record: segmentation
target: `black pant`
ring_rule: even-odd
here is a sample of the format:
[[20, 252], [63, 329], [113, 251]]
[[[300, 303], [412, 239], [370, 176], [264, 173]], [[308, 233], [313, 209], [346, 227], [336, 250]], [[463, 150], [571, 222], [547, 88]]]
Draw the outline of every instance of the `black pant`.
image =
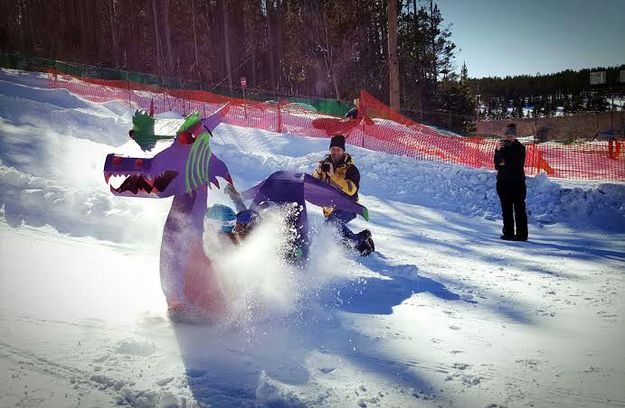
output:
[[525, 199], [526, 199], [526, 189], [525, 180], [519, 181], [497, 181], [497, 191], [501, 204], [503, 220], [503, 227], [502, 231], [504, 236], [509, 237], [515, 236], [515, 220], [516, 222], [516, 237], [522, 239], [527, 239], [528, 235], [528, 228]]

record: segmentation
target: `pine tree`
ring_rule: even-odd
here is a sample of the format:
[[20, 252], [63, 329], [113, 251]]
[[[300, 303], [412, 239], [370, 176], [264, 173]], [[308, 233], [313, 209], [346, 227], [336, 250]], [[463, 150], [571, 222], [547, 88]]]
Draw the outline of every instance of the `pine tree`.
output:
[[475, 110], [474, 97], [469, 85], [468, 78], [468, 69], [464, 63], [459, 77], [453, 72], [447, 74], [446, 78], [440, 83], [438, 100], [440, 106], [446, 117], [445, 127], [455, 132], [462, 134], [466, 134], [475, 130], [474, 123], [474, 116]]
[[390, 107], [395, 110], [399, 110], [400, 106], [400, 93], [399, 70], [397, 55], [397, 0], [388, 0], [388, 49], [389, 71], [389, 91]]

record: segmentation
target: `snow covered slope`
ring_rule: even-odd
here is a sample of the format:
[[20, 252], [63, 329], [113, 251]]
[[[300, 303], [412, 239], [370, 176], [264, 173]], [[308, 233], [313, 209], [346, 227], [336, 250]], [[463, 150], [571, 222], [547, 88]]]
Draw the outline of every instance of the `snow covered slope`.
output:
[[[367, 258], [357, 258], [336, 247], [317, 208], [309, 207], [317, 238], [311, 250], [312, 267], [303, 274], [282, 263], [272, 250], [280, 238], [269, 228], [244, 244], [233, 258], [211, 253], [232, 289], [233, 312], [217, 325], [177, 325], [168, 320], [159, 280], [158, 262], [161, 232], [171, 201], [113, 198], [103, 180], [102, 167], [106, 153], [145, 154], [127, 138], [131, 112], [122, 103], [93, 104], [65, 91], [22, 86], [18, 78], [31, 74], [5, 70], [0, 73], [0, 373], [0, 406], [60, 407], [126, 405], [140, 407], [306, 406], [609, 407], [625, 407], [625, 301], [625, 185], [551, 180], [544, 176], [528, 179], [530, 242], [503, 242], [498, 239], [501, 226], [493, 172], [399, 157], [350, 147], [362, 175], [361, 202], [370, 209], [371, 222], [354, 221], [353, 228], [371, 228], [378, 252]], [[216, 130], [212, 149], [229, 165], [238, 189], [248, 188], [278, 169], [311, 171], [327, 148], [327, 141], [220, 125]], [[225, 195], [212, 189], [209, 201], [229, 203]], [[215, 248], [207, 235], [207, 249]]]

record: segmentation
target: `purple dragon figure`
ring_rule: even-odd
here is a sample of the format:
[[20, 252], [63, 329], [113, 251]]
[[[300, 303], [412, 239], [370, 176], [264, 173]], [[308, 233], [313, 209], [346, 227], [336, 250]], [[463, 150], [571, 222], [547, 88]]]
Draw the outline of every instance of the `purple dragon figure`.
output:
[[[150, 158], [132, 158], [111, 154], [107, 155], [104, 166], [104, 174], [107, 185], [112, 176], [126, 176], [119, 187], [110, 186], [110, 191], [116, 196], [159, 198], [174, 197], [164, 227], [160, 255], [160, 270], [161, 284], [170, 312], [173, 316], [210, 318], [217, 318], [224, 313], [228, 305], [215, 267], [205, 252], [203, 243], [204, 219], [207, 208], [208, 189], [211, 183], [219, 188], [218, 176], [233, 184], [227, 166], [210, 151], [211, 132], [222, 120], [228, 109], [227, 105], [207, 118], [201, 119], [198, 113], [191, 114], [180, 124], [181, 120], [160, 120], [157, 124], [155, 119], [138, 111], [133, 118], [133, 128], [129, 135], [145, 150], [151, 150], [160, 139], [174, 138], [168, 147]], [[296, 224], [299, 234], [297, 244], [305, 256], [308, 248], [308, 226], [305, 201], [322, 206], [334, 205], [338, 208], [357, 213], [368, 219], [367, 209], [351, 200], [339, 191], [305, 174], [280, 171], [273, 174], [256, 186], [243, 193], [244, 199], [252, 199], [252, 209], [265, 202], [284, 203], [299, 203], [302, 209], [297, 216]], [[172, 135], [172, 126], [178, 129]], [[156, 127], [163, 124], [160, 131]]]
[[[218, 177], [224, 178], [227, 182], [232, 183], [229, 171], [225, 164], [212, 153], [210, 147], [211, 130], [218, 125], [227, 111], [227, 106], [207, 118], [201, 120], [198, 113], [193, 113], [186, 118], [176, 133], [175, 138], [169, 147], [149, 159], [122, 157], [111, 153], [105, 159], [104, 174], [107, 184], [111, 176], [122, 175], [127, 177], [118, 188], [110, 187], [112, 194], [120, 196], [158, 198], [174, 197], [170, 211], [165, 222], [160, 255], [161, 286], [166, 298], [170, 311], [182, 313], [199, 310], [210, 316], [221, 314], [225, 308], [224, 295], [212, 263], [205, 253], [203, 247], [204, 218], [207, 206], [208, 189], [211, 183], [219, 187]], [[150, 148], [155, 145], [149, 139], [165, 138], [154, 135], [154, 119], [138, 111], [133, 120], [131, 135], [141, 146]]]

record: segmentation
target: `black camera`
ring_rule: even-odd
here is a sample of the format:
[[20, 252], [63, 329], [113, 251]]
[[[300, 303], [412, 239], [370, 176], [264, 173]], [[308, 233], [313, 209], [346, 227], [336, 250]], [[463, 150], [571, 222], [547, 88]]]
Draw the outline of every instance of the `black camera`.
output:
[[330, 165], [330, 161], [328, 160], [324, 160], [320, 162], [320, 165], [321, 171], [326, 172], [326, 173], [330, 171], [331, 166]]
[[508, 147], [512, 145], [512, 142], [506, 139], [501, 139], [500, 142], [503, 148], [504, 147]]

